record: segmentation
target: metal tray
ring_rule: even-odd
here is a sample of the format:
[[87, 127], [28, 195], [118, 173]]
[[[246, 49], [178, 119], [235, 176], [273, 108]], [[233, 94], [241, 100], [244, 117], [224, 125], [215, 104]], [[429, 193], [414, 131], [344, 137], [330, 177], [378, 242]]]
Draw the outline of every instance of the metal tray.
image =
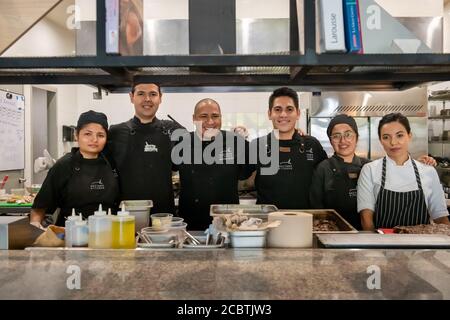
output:
[[278, 211], [278, 209], [275, 205], [257, 204], [212, 204], [210, 207], [210, 216], [219, 216], [224, 214], [228, 214], [241, 213], [249, 216], [263, 218], [267, 219], [268, 214], [271, 212]]
[[450, 237], [446, 235], [428, 234], [387, 234], [365, 233], [361, 233], [357, 234], [325, 234], [317, 236], [321, 244], [326, 248], [410, 248], [426, 249], [437, 248], [450, 248]]
[[358, 233], [358, 231], [333, 209], [315, 209], [313, 210], [287, 210], [285, 211], [300, 212], [311, 213], [313, 216], [313, 221], [319, 219], [325, 219], [334, 221], [339, 229], [339, 231], [313, 231], [314, 234], [321, 234], [344, 233]]
[[174, 248], [176, 245], [176, 243], [137, 243], [137, 247], [139, 248], [152, 249], [171, 248]]
[[225, 248], [226, 246], [226, 244], [225, 243], [219, 244], [210, 244], [206, 245], [206, 236], [202, 234], [203, 235], [195, 235], [193, 236], [203, 244], [197, 245], [184, 243], [182, 244], [182, 248], [191, 249], [216, 249]]

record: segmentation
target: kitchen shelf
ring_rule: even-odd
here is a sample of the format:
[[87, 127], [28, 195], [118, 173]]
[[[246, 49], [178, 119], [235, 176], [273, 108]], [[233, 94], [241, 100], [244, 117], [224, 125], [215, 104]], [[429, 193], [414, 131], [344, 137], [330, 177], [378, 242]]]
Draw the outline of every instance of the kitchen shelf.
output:
[[428, 119], [433, 120], [450, 120], [450, 116], [432, 116], [428, 117]]
[[126, 92], [134, 79], [159, 83], [166, 88], [173, 88], [191, 91], [199, 87], [239, 87], [243, 91], [248, 90], [257, 91], [284, 85], [307, 91], [334, 90], [401, 90], [411, 88], [423, 83], [450, 80], [450, 54], [316, 54], [316, 24], [315, 17], [316, 9], [314, 0], [304, 1], [304, 54], [299, 52], [297, 9], [297, 0], [290, 0], [290, 52], [244, 55], [237, 54], [209, 55], [119, 56], [106, 55], [105, 46], [105, 9], [103, 0], [97, 0], [97, 56], [41, 57], [0, 57], [0, 84], [86, 84], [98, 86], [111, 92]]
[[450, 144], [450, 140], [439, 140], [437, 141], [428, 141], [429, 144]]

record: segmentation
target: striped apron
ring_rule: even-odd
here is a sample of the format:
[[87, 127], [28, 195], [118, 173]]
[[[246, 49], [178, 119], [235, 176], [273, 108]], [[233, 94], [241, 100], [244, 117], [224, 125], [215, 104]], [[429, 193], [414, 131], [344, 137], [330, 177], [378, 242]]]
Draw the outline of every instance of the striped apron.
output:
[[386, 171], [386, 157], [383, 158], [382, 172], [381, 189], [377, 197], [375, 208], [374, 220], [375, 228], [392, 228], [396, 226], [409, 226], [429, 223], [429, 216], [418, 170], [414, 160], [411, 158], [417, 183], [419, 189], [417, 190], [405, 192], [397, 192], [385, 189]]

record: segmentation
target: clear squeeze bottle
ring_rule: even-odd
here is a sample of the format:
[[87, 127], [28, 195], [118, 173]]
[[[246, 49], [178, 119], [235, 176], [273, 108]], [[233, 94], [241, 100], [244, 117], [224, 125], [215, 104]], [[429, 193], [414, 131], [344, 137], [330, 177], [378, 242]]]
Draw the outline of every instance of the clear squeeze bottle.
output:
[[112, 222], [110, 216], [107, 216], [105, 211], [102, 210], [102, 206], [100, 203], [98, 211], [94, 211], [94, 215], [89, 216], [88, 220], [89, 230], [89, 237], [88, 244], [89, 248], [100, 248], [107, 249], [112, 247]]
[[67, 217], [66, 221], [65, 222], [65, 247], [72, 247], [73, 231], [75, 225], [75, 221], [77, 221], [81, 218], [75, 214], [75, 210], [73, 207], [72, 211], [72, 215]]
[[125, 206], [123, 203], [121, 210], [117, 212], [117, 216], [113, 216], [112, 221], [112, 247], [118, 249], [134, 249], [136, 245], [135, 236], [135, 217], [130, 215], [128, 211], [125, 211]]
[[82, 220], [82, 216], [80, 212], [79, 220], [76, 220], [75, 223], [74, 227], [72, 229], [72, 247], [87, 247], [88, 245], [88, 241], [89, 231], [88, 227], [87, 222], [86, 220]]

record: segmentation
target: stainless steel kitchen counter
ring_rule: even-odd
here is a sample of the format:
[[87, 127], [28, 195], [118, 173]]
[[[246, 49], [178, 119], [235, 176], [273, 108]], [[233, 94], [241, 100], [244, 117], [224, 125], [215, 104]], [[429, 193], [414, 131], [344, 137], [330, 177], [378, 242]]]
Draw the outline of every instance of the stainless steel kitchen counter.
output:
[[[0, 299], [450, 299], [450, 250], [403, 250], [313, 249], [299, 250], [289, 249], [193, 250], [178, 249], [162, 250], [42, 250], [0, 251]], [[380, 289], [369, 289], [366, 281], [376, 286], [376, 282], [371, 281], [380, 268]], [[80, 275], [80, 289], [68, 289], [67, 284], [74, 286], [78, 270]]]

